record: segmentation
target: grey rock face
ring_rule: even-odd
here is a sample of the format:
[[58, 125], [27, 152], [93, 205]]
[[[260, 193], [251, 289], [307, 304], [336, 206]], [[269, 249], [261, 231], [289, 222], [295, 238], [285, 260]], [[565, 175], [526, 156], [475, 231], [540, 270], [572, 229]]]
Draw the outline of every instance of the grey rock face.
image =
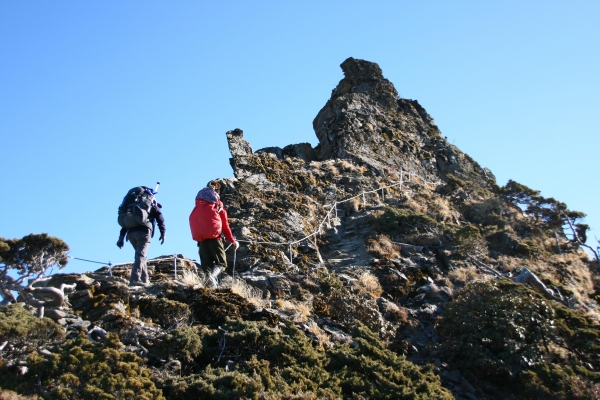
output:
[[250, 145], [243, 137], [243, 130], [235, 128], [236, 129], [229, 131], [226, 133], [228, 141], [229, 149], [233, 157], [249, 155], [254, 154]]
[[243, 137], [243, 131], [240, 129], [234, 129], [226, 133], [229, 149], [232, 156], [230, 159], [230, 164], [234, 171], [236, 178], [240, 178], [250, 175], [248, 174], [244, 174], [244, 169], [238, 166], [247, 164], [246, 160], [252, 159], [253, 153], [251, 146]]
[[287, 156], [300, 158], [306, 162], [310, 162], [317, 159], [317, 155], [315, 151], [309, 143], [300, 143], [286, 146], [283, 150], [283, 155]]
[[349, 58], [340, 65], [345, 76], [334, 90], [329, 100], [313, 121], [313, 126], [319, 141], [316, 151], [318, 159], [349, 159], [359, 164], [371, 166], [381, 173], [403, 169], [432, 180], [445, 172], [463, 171], [467, 172], [476, 169], [483, 174], [483, 169], [466, 158], [443, 138], [433, 119], [416, 100], [400, 99], [393, 84], [383, 77], [381, 69], [376, 63]]

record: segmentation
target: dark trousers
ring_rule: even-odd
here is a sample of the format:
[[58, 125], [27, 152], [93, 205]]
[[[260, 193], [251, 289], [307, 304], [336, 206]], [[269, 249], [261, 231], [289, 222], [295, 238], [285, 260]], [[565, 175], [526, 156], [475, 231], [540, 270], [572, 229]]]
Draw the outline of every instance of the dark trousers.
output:
[[148, 249], [150, 244], [151, 236], [150, 230], [142, 230], [136, 231], [128, 232], [127, 238], [135, 250], [135, 257], [133, 266], [131, 272], [130, 283], [142, 282], [143, 283], [149, 283], [149, 276], [147, 268], [146, 257]]
[[211, 273], [212, 269], [215, 264], [221, 266], [224, 271], [227, 265], [226, 255], [222, 239], [210, 239], [199, 242], [198, 241], [199, 254], [202, 268], [205, 273]]

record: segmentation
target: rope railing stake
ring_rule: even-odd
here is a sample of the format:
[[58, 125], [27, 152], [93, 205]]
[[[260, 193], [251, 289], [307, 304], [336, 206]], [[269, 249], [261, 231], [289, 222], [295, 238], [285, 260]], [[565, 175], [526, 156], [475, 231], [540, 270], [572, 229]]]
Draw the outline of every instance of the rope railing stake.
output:
[[174, 258], [174, 279], [177, 279], [177, 256], [175, 253]]

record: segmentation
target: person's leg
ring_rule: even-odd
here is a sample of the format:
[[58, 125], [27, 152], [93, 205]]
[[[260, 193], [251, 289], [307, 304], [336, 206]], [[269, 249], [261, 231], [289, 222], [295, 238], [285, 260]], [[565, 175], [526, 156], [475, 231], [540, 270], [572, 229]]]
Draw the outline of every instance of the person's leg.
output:
[[225, 269], [227, 265], [225, 249], [224, 248], [223, 241], [219, 239], [212, 239], [205, 241], [205, 244], [207, 251], [214, 263], [220, 266]]
[[225, 270], [227, 265], [226, 256], [223, 241], [219, 239], [214, 239], [207, 242], [207, 247], [212, 259], [213, 259], [215, 264], [210, 273], [213, 278], [217, 278], [221, 272]]
[[136, 231], [128, 233], [128, 238], [135, 250], [135, 256], [130, 278], [130, 284], [134, 284], [140, 282], [145, 283], [149, 283], [149, 277], [147, 267], [146, 257], [150, 242], [150, 234], [149, 230], [145, 230], [141, 231]]
[[198, 246], [201, 266], [204, 273], [206, 274], [210, 274], [214, 263], [214, 259], [212, 258], [211, 253], [207, 244], [208, 241], [201, 241], [203, 242], [198, 242]]
[[199, 243], [199, 251], [201, 259], [201, 265], [206, 275], [214, 281], [215, 285], [219, 285], [216, 279], [225, 268], [227, 264], [225, 251], [222, 240], [218, 239], [210, 239]]

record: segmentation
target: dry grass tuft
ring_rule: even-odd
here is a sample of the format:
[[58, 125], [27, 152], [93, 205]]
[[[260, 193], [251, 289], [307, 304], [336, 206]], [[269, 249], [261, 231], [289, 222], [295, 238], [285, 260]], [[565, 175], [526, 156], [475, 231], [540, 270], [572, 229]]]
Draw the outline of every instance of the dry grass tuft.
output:
[[338, 169], [335, 165], [329, 163], [325, 163], [322, 165], [322, 169], [329, 172], [335, 176], [339, 175], [340, 173]]
[[405, 206], [419, 213], [424, 214], [427, 212], [427, 208], [425, 205], [426, 203], [420, 199], [418, 200], [413, 197], [409, 192], [405, 192], [404, 191], [402, 200]]
[[370, 253], [379, 258], [386, 259], [400, 258], [400, 246], [392, 242], [390, 238], [386, 235], [381, 234], [373, 238], [367, 240], [367, 249]]
[[356, 281], [354, 281], [354, 285], [362, 292], [369, 295], [374, 298], [378, 298], [382, 295], [383, 290], [381, 286], [377, 277], [370, 272], [366, 271], [361, 273]]
[[294, 322], [303, 322], [307, 321], [310, 315], [311, 311], [310, 307], [305, 303], [295, 303], [287, 300], [279, 299], [274, 303], [277, 307], [286, 313], [291, 315]]
[[232, 284], [231, 289], [230, 287], [231, 292], [236, 294], [244, 298], [253, 305], [258, 306], [265, 306], [267, 301], [262, 298], [262, 290], [256, 288], [252, 286], [247, 284], [243, 279], [235, 279]]
[[443, 222], [451, 221], [459, 224], [460, 213], [452, 209], [448, 200], [444, 198], [440, 197], [435, 197], [430, 204], [430, 208], [437, 219]]
[[353, 198], [342, 204], [344, 205], [344, 209], [351, 212], [355, 212], [359, 211], [363, 208], [363, 204], [361, 198], [356, 197], [358, 198]]
[[192, 287], [199, 284], [203, 286], [204, 287], [203, 281], [204, 281], [195, 271], [185, 269], [181, 274], [179, 279], [178, 280], [183, 284], [187, 286]]
[[353, 172], [357, 169], [356, 168], [352, 163], [346, 160], [340, 160], [336, 161], [335, 166], [340, 170], [344, 172]]
[[469, 268], [463, 267], [465, 268], [458, 268], [453, 270], [449, 272], [448, 276], [451, 281], [456, 285], [463, 286], [467, 283], [475, 280], [479, 278], [479, 274], [477, 270], [473, 268]]
[[333, 345], [329, 338], [329, 335], [325, 331], [320, 328], [316, 322], [311, 320], [307, 325], [309, 332], [314, 335], [320, 346], [326, 347], [330, 347]]
[[12, 391], [8, 390], [0, 389], [0, 400], [27, 400], [42, 399], [36, 395], [26, 396], [22, 396]]

